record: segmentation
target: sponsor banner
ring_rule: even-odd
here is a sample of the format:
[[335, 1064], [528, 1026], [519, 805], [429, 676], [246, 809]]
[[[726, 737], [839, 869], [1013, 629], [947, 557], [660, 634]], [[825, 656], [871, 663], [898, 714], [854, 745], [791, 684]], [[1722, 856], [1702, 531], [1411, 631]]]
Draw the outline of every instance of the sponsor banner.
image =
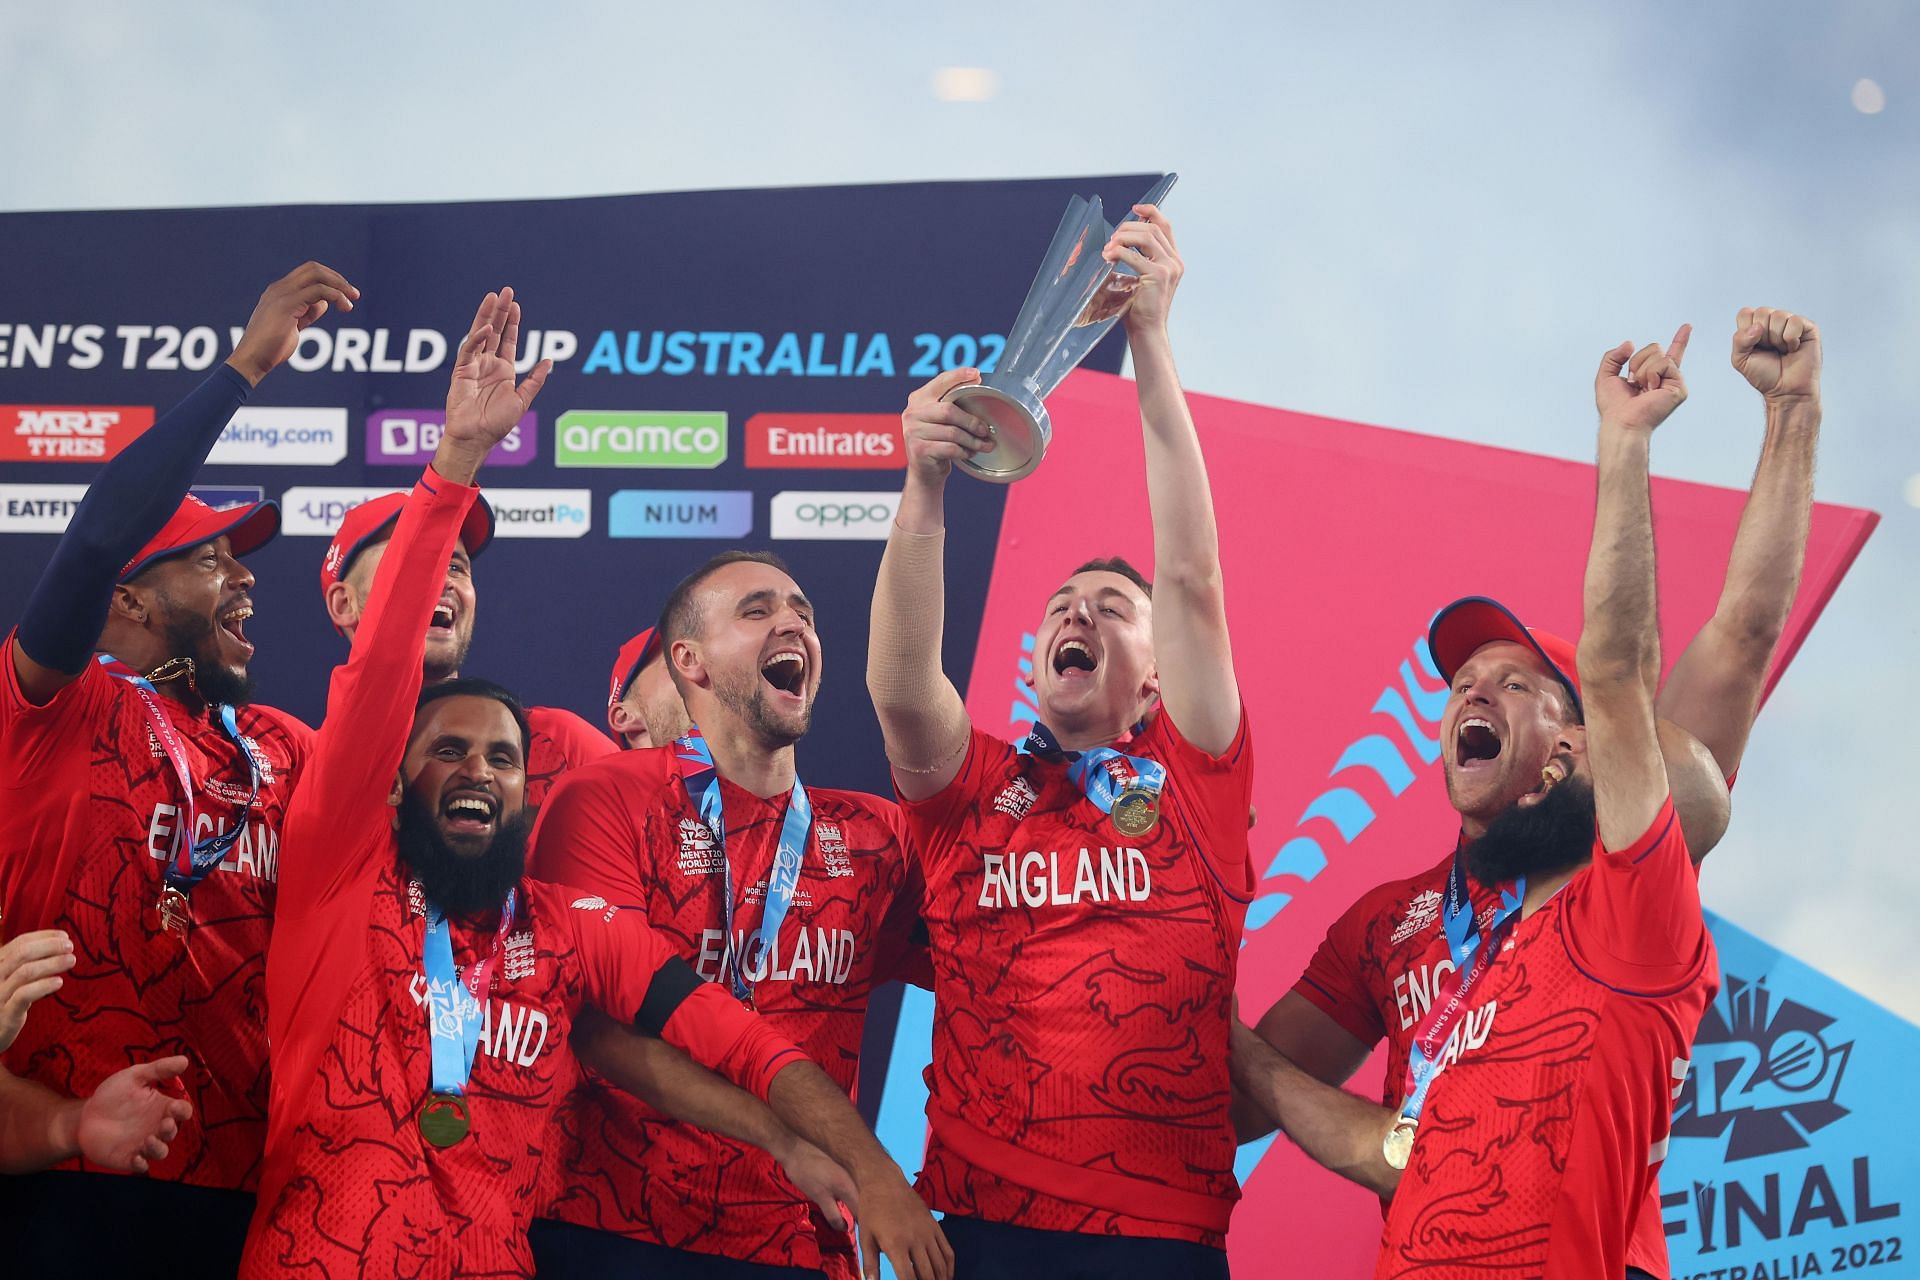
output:
[[1662, 1212], [1674, 1280], [1811, 1276], [1861, 1270], [1888, 1278], [1920, 1273], [1920, 1150], [1912, 1140], [1912, 1064], [1920, 1055], [1920, 1030], [1729, 922], [1707, 913], [1719, 952], [1723, 986], [1695, 1036], [1691, 1070], [1678, 1096], [1666, 1162], [1660, 1174]]
[[250, 485], [193, 485], [190, 492], [215, 510], [221, 510], [242, 507], [261, 502], [265, 499], [265, 487]]
[[575, 410], [562, 414], [556, 425], [555, 465], [561, 467], [628, 467], [713, 469], [726, 460], [728, 415], [724, 412], [675, 412]]
[[503, 538], [580, 538], [592, 528], [593, 494], [589, 489], [515, 489], [487, 488], [483, 494], [495, 513], [495, 536]]
[[848, 540], [885, 540], [891, 527], [902, 496], [897, 492], [863, 491], [781, 491], [771, 501], [770, 536], [775, 539]]
[[116, 405], [0, 405], [0, 461], [27, 462], [32, 461], [98, 463], [116, 456], [128, 443], [153, 425], [156, 411], [150, 406]]
[[[365, 454], [368, 464], [423, 466], [431, 461], [444, 429], [445, 413], [440, 409], [388, 409], [372, 413], [366, 419]], [[529, 412], [488, 455], [485, 466], [523, 466], [533, 461], [537, 451], [537, 414]]]
[[331, 537], [338, 528], [347, 511], [371, 499], [395, 492], [394, 486], [296, 486], [285, 491], [281, 499], [282, 517], [281, 533], [286, 535]]
[[74, 484], [0, 484], [0, 532], [19, 533], [60, 533], [64, 531], [74, 510], [84, 496], [87, 486]]
[[329, 466], [344, 460], [347, 451], [348, 417], [346, 408], [301, 408], [242, 406], [222, 432], [207, 461], [224, 465]]
[[903, 469], [906, 460], [900, 415], [877, 413], [813, 414], [795, 413], [755, 413], [745, 423], [746, 466], [753, 468]]
[[733, 539], [746, 536], [752, 531], [754, 494], [747, 490], [616, 490], [609, 500], [608, 533], [612, 538], [706, 538]]

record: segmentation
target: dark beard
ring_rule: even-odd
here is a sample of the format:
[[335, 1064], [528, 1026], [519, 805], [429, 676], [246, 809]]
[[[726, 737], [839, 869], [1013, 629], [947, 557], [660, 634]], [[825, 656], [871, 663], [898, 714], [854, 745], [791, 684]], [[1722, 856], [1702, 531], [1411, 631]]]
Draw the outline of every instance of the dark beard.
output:
[[767, 705], [765, 680], [755, 673], [752, 677], [751, 691], [738, 688], [729, 683], [718, 680], [714, 682], [714, 694], [721, 703], [740, 718], [762, 741], [776, 748], [792, 745], [802, 738], [810, 726], [812, 705], [806, 707], [797, 732], [775, 720]]
[[1468, 870], [1478, 882], [1491, 887], [1523, 877], [1538, 877], [1583, 864], [1591, 857], [1596, 836], [1594, 795], [1590, 782], [1574, 776], [1553, 786], [1536, 805], [1511, 807], [1491, 821], [1483, 835], [1469, 844], [1465, 851]]
[[163, 602], [166, 612], [163, 628], [169, 654], [176, 657], [185, 657], [193, 662], [193, 686], [208, 704], [246, 705], [250, 702], [254, 685], [249, 673], [243, 668], [237, 672], [220, 662], [214, 624], [206, 617], [172, 609]]
[[525, 808], [502, 822], [484, 852], [469, 856], [456, 851], [439, 832], [431, 810], [409, 792], [402, 797], [397, 837], [400, 859], [420, 881], [427, 899], [450, 917], [497, 909], [523, 876], [532, 816]]

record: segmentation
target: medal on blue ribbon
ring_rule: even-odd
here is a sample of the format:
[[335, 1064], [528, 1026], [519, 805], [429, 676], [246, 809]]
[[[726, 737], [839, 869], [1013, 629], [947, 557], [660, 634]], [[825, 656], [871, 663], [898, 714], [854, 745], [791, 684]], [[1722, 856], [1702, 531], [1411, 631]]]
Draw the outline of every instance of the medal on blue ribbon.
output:
[[424, 1140], [441, 1150], [457, 1144], [472, 1131], [471, 1115], [465, 1095], [485, 1018], [482, 1002], [514, 922], [516, 893], [510, 891], [501, 909], [501, 916], [490, 955], [469, 967], [464, 978], [454, 964], [450, 932], [444, 913], [430, 902], [427, 906], [424, 946], [425, 993], [431, 1056], [431, 1093], [416, 1113], [416, 1123]]
[[[1135, 840], [1151, 833], [1160, 821], [1160, 802], [1166, 783], [1166, 766], [1143, 757], [1128, 755], [1110, 746], [1070, 752], [1060, 747], [1051, 730], [1038, 720], [1020, 749], [1023, 753], [1052, 762], [1068, 764], [1068, 776], [1087, 796], [1089, 801], [1109, 817], [1118, 834]], [[1137, 724], [1129, 739], [1143, 730]]]

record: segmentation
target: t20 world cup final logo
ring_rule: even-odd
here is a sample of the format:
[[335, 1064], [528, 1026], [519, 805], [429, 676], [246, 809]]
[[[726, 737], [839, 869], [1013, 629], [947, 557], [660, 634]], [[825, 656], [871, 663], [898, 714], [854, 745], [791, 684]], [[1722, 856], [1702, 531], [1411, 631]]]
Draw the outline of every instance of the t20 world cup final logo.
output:
[[1725, 994], [1706, 1011], [1695, 1042], [1694, 1067], [1680, 1094], [1672, 1127], [1674, 1137], [1713, 1138], [1730, 1133], [1724, 1159], [1733, 1162], [1808, 1147], [1812, 1135], [1849, 1114], [1836, 1098], [1854, 1041], [1835, 1042], [1828, 1034], [1836, 1019], [1791, 999], [1776, 1000], [1763, 983], [1726, 975]]

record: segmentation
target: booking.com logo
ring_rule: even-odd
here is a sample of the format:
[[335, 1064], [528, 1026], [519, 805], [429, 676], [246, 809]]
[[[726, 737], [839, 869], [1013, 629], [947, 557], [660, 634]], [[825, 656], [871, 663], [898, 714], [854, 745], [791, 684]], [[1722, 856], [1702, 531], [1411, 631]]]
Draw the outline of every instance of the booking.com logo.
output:
[[890, 531], [901, 499], [898, 492], [846, 491], [783, 491], [774, 496], [771, 503], [770, 536], [775, 539], [884, 540]]

